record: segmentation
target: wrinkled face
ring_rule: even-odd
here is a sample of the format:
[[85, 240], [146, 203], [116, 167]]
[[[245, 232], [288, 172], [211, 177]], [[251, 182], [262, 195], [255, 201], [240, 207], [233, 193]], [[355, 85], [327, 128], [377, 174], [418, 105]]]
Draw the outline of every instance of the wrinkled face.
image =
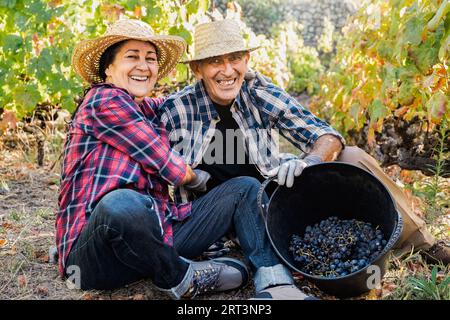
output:
[[244, 79], [245, 74], [248, 68], [248, 64], [250, 56], [249, 52], [235, 52], [217, 57], [208, 58], [200, 61], [195, 61], [190, 63], [191, 68], [198, 80], [202, 80], [209, 95], [213, 102], [222, 105], [230, 105], [238, 95]]
[[153, 89], [157, 79], [158, 72], [157, 55], [155, 47], [151, 43], [137, 40], [127, 40], [120, 48], [114, 58], [113, 63], [109, 65], [105, 71], [107, 77], [106, 81], [111, 83], [118, 87], [125, 89], [135, 97], [135, 102], [141, 102], [145, 96], [148, 96]]

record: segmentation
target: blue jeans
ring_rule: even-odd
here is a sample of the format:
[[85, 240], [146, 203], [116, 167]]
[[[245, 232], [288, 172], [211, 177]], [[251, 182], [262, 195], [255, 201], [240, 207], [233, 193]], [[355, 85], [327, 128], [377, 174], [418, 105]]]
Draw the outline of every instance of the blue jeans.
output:
[[255, 286], [258, 291], [271, 285], [293, 283], [290, 273], [280, 262], [273, 250], [266, 234], [263, 220], [259, 213], [256, 197], [261, 183], [253, 177], [237, 177], [223, 183], [192, 203], [192, 213], [190, 217], [181, 222], [173, 223], [174, 239], [174, 247], [164, 244], [158, 218], [151, 198], [129, 189], [119, 189], [106, 194], [97, 205], [88, 223], [82, 231], [69, 256], [65, 266], [75, 265], [79, 267], [81, 272], [81, 289], [113, 289], [143, 278], [149, 278], [159, 288], [169, 290], [179, 287], [185, 280], [190, 265], [184, 258], [194, 258], [199, 256], [214, 243], [231, 232], [235, 233], [243, 250], [244, 255], [255, 273]]

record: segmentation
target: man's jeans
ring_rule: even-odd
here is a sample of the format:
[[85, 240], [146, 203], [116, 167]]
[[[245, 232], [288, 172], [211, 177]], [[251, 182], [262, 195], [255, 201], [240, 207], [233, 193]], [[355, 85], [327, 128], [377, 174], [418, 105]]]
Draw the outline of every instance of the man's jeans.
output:
[[[239, 240], [245, 256], [255, 273], [255, 286], [257, 291], [272, 285], [293, 283], [290, 273], [280, 262], [272, 249], [266, 233], [263, 220], [259, 213], [256, 197], [261, 183], [257, 179], [249, 177], [237, 177], [223, 183], [192, 203], [192, 216], [183, 221], [173, 223], [174, 237], [173, 248], [163, 243], [159, 219], [151, 198], [129, 189], [121, 189], [113, 191], [103, 197], [96, 207], [89, 221], [71, 251], [66, 266], [74, 265], [79, 266], [81, 289], [113, 289], [143, 278], [148, 278], [161, 289], [171, 289], [179, 287], [185, 280], [190, 264], [183, 258], [194, 258], [199, 256], [213, 244], [224, 236], [234, 231]], [[264, 201], [268, 200], [266, 195]]]

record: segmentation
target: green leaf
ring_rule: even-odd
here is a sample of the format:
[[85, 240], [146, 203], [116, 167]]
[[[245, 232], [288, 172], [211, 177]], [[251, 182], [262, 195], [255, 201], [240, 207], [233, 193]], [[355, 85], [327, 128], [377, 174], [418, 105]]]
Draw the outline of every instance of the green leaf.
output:
[[417, 93], [417, 89], [414, 83], [413, 79], [410, 78], [408, 79], [403, 80], [399, 88], [398, 101], [400, 104], [406, 106], [412, 104]]
[[438, 52], [440, 47], [440, 43], [442, 36], [442, 29], [441, 32], [434, 34], [429, 36], [426, 41], [418, 46], [413, 46], [410, 48], [409, 55], [414, 62], [418, 69], [424, 74], [428, 74], [433, 65], [438, 62]]
[[7, 35], [7, 36], [3, 38], [4, 43], [3, 46], [3, 50], [6, 52], [10, 51], [13, 53], [15, 53], [22, 48], [23, 42], [23, 38], [17, 35]]
[[37, 104], [41, 101], [41, 95], [36, 85], [32, 84], [25, 84], [18, 86], [14, 89], [13, 94], [14, 99], [17, 106], [26, 113], [34, 109]]
[[370, 122], [373, 123], [377, 122], [378, 120], [383, 118], [389, 114], [389, 110], [379, 99], [375, 99], [369, 106], [369, 110]]
[[445, 59], [449, 57], [450, 53], [450, 30], [448, 30], [444, 36], [441, 41], [441, 46], [439, 50], [438, 57], [440, 61], [444, 62]]
[[448, 288], [450, 285], [450, 276], [447, 276], [441, 283], [441, 284], [444, 288]]
[[157, 18], [162, 14], [162, 10], [160, 7], [153, 5], [147, 5], [147, 18], [150, 20]]
[[139, 0], [123, 0], [125, 1], [120, 1], [120, 5], [121, 5], [128, 10], [134, 10], [135, 7], [141, 4]]
[[181, 25], [178, 27], [175, 26], [169, 29], [169, 34], [172, 35], [176, 35], [182, 37], [189, 45], [192, 44], [192, 36], [190, 32], [186, 29], [185, 29], [183, 25]]
[[39, 0], [31, 0], [33, 1], [28, 0], [26, 3], [25, 8], [28, 13], [32, 14], [36, 20], [36, 24], [46, 23], [51, 19], [52, 15], [52, 13], [47, 6], [47, 4]]
[[66, 94], [68, 95], [63, 95], [61, 98], [61, 104], [62, 108], [63, 108], [69, 111], [69, 112], [73, 112], [75, 110], [75, 106], [74, 97], [72, 94]]
[[28, 16], [20, 12], [16, 12], [14, 15], [14, 21], [15, 27], [19, 30], [23, 32], [25, 32], [31, 29], [30, 26], [30, 16]]
[[186, 9], [188, 14], [191, 15], [197, 13], [199, 9], [199, 0], [190, 0], [186, 5]]
[[32, 58], [30, 62], [28, 70], [32, 73], [34, 73], [37, 79], [41, 82], [45, 82], [49, 74], [51, 74], [52, 66], [54, 65], [55, 61], [54, 57], [51, 52], [49, 48], [44, 48], [38, 57]]
[[378, 46], [377, 49], [378, 55], [382, 58], [387, 60], [391, 60], [391, 59], [394, 54], [394, 41], [381, 41]]
[[186, 64], [182, 63], [178, 63], [176, 67], [177, 73], [177, 79], [176, 77], [177, 82], [183, 82], [187, 80], [188, 80], [188, 70], [189, 70]]
[[400, 19], [398, 15], [396, 14], [392, 14], [391, 17], [392, 20], [391, 21], [389, 28], [388, 34], [390, 39], [393, 38], [395, 38], [398, 34], [400, 22]]
[[359, 103], [353, 103], [350, 109], [350, 114], [352, 118], [353, 118], [356, 123], [358, 122], [360, 107]]
[[436, 283], [437, 275], [437, 270], [438, 272], [437, 266], [434, 266], [432, 270], [431, 277], [431, 281], [434, 283]]
[[440, 21], [445, 17], [450, 10], [450, 2], [443, 0], [441, 4], [434, 17], [428, 22], [427, 27], [429, 31], [433, 31], [436, 30], [439, 25]]
[[16, 3], [16, 0], [0, 0], [0, 7], [3, 7], [11, 9], [15, 7]]
[[408, 43], [413, 45], [417, 45], [421, 43], [422, 39], [421, 38], [422, 31], [424, 30], [425, 25], [425, 21], [416, 17], [412, 17], [411, 19], [406, 22], [404, 29], [404, 34], [402, 38], [404, 43]]

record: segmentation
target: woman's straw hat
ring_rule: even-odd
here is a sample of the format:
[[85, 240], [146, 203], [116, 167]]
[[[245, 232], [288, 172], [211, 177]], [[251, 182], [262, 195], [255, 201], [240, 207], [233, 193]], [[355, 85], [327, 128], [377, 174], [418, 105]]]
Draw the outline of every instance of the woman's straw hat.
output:
[[250, 51], [260, 48], [258, 47], [252, 47], [248, 48], [245, 44], [238, 22], [231, 19], [226, 19], [200, 24], [195, 27], [194, 34], [194, 55], [191, 60], [184, 61], [185, 63], [189, 62], [218, 56], [234, 52], [245, 51]]
[[155, 35], [151, 27], [146, 23], [138, 20], [130, 19], [125, 19], [117, 21], [108, 28], [104, 35], [96, 39], [84, 40], [77, 44], [73, 50], [72, 59], [72, 65], [75, 71], [86, 81], [91, 84], [96, 83], [103, 82], [99, 74], [99, 63], [101, 56], [107, 48], [114, 44], [123, 40], [138, 40], [151, 42], [157, 48], [159, 69], [158, 74], [158, 80], [167, 75], [176, 65], [185, 51], [186, 47], [186, 43], [181, 37], [168, 35]]

